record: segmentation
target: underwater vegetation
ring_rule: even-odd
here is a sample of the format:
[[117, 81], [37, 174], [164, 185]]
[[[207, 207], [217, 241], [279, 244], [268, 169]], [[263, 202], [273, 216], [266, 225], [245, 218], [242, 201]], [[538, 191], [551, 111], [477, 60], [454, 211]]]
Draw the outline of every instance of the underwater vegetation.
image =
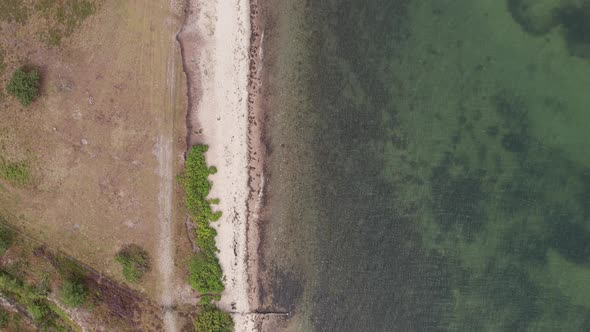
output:
[[564, 33], [570, 52], [574, 55], [586, 58], [590, 58], [590, 3], [586, 1], [581, 7], [569, 6], [565, 7], [558, 11], [557, 16], [564, 28]]
[[[488, 98], [492, 112], [482, 119], [469, 110], [457, 116], [458, 131], [450, 132], [448, 151], [431, 167], [428, 183], [430, 187], [430, 208], [437, 240], [431, 247], [438, 252], [456, 252], [446, 258], [455, 257], [452, 284], [456, 295], [455, 310], [449, 314], [448, 328], [460, 330], [467, 328], [474, 330], [524, 330], [540, 326], [556, 310], [576, 311], [576, 323], [585, 323], [577, 319], [589, 313], [586, 308], [577, 307], [567, 299], [567, 295], [549, 288], [538, 280], [538, 271], [549, 271], [549, 254], [558, 255], [565, 261], [583, 268], [590, 268], [590, 229], [587, 224], [590, 198], [590, 168], [570, 159], [561, 151], [547, 147], [532, 134], [531, 117], [534, 113], [529, 99], [509, 89], [499, 89]], [[487, 315], [488, 311], [503, 317], [499, 320]], [[463, 137], [459, 141], [452, 137]]]
[[521, 27], [525, 31], [533, 35], [540, 36], [547, 34], [557, 27], [561, 29], [571, 55], [586, 58], [590, 58], [590, 2], [586, 1], [562, 0], [508, 0], [508, 8], [513, 18]]
[[555, 13], [562, 5], [562, 0], [508, 0], [507, 2], [509, 10], [514, 20], [527, 32], [534, 35], [544, 35], [550, 31], [559, 24]]

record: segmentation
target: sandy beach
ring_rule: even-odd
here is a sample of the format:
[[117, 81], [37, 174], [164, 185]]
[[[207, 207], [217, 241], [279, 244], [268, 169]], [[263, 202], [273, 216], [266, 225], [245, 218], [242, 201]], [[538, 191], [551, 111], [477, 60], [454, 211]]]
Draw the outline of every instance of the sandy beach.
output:
[[218, 304], [221, 309], [232, 313], [237, 331], [256, 331], [256, 315], [252, 313], [248, 268], [249, 249], [248, 244], [248, 199], [251, 195], [249, 184], [249, 115], [248, 93], [250, 37], [250, 4], [248, 0], [210, 2], [193, 0], [188, 2], [185, 23], [179, 35], [183, 55], [184, 69], [188, 77], [189, 109], [187, 117], [188, 136], [187, 141], [188, 145], [207, 144], [209, 148], [206, 157], [209, 164], [217, 167], [218, 172], [210, 177], [213, 187], [209, 197], [221, 199], [216, 208], [223, 213], [222, 219], [212, 224], [218, 231], [217, 242], [219, 260], [224, 273], [225, 289]]

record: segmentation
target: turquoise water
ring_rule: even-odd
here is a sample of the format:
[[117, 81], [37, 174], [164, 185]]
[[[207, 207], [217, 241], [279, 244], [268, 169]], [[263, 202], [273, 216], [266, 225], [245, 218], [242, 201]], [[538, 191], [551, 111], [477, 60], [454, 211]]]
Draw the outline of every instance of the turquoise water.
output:
[[590, 148], [590, 2], [579, 0], [497, 0], [365, 1], [355, 0], [296, 2], [271, 0], [269, 46], [274, 52], [269, 63], [273, 87], [267, 89], [273, 99], [270, 115], [270, 203], [272, 214], [265, 239], [270, 249], [265, 265], [273, 279], [267, 290], [273, 294], [266, 306], [295, 313], [289, 329], [305, 331], [406, 331], [410, 330], [475, 331], [590, 331]]

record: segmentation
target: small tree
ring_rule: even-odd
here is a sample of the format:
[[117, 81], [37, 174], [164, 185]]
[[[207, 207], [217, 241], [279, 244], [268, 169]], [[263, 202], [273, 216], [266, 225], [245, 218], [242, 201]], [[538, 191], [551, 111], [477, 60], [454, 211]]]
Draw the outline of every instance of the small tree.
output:
[[34, 99], [38, 96], [39, 90], [39, 83], [40, 77], [38, 72], [34, 70], [27, 72], [22, 68], [18, 68], [13, 74], [11, 79], [7, 87], [8, 93], [18, 99], [22, 105], [26, 107], [30, 105]]
[[138, 282], [149, 269], [150, 267], [150, 262], [148, 252], [136, 244], [131, 244], [120, 250], [115, 257], [115, 260], [123, 267], [123, 275], [127, 281], [133, 283]]
[[80, 307], [86, 300], [87, 295], [87, 291], [83, 284], [77, 281], [71, 281], [69, 280], [64, 282], [60, 291], [60, 299], [62, 303], [69, 307]]

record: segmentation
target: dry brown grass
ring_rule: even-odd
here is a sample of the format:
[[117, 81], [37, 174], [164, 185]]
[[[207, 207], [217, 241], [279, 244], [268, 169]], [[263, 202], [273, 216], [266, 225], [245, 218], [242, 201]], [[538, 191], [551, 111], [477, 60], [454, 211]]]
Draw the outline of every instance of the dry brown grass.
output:
[[[0, 74], [0, 157], [11, 162], [23, 162], [29, 164], [31, 176], [27, 186], [14, 186], [9, 182], [0, 179], [0, 211], [16, 226], [46, 243], [52, 248], [60, 249], [101, 272], [122, 281], [121, 270], [113, 259], [115, 254], [124, 244], [135, 243], [146, 249], [155, 260], [158, 255], [160, 224], [159, 206], [160, 178], [154, 150], [160, 135], [167, 135], [174, 141], [174, 166], [177, 171], [185, 147], [184, 138], [185, 92], [179, 52], [174, 43], [174, 34], [181, 23], [179, 13], [171, 13], [169, 0], [95, 0], [96, 12], [81, 22], [60, 21], [54, 14], [55, 9], [42, 9], [51, 2], [43, 0], [24, 1], [28, 14], [0, 17], [0, 44], [4, 70]], [[37, 68], [42, 74], [41, 97], [25, 110], [3, 91], [10, 73], [16, 68], [23, 65]], [[158, 273], [155, 267], [135, 289], [158, 301]], [[184, 216], [173, 215], [179, 228], [174, 233], [180, 234]], [[169, 59], [176, 69], [174, 77], [169, 77]], [[0, 0], [0, 9], [14, 0]], [[59, 34], [59, 47], [53, 40], [52, 34]], [[171, 93], [176, 101], [175, 106], [169, 102]], [[61, 0], [59, 5], [71, 0]]]

